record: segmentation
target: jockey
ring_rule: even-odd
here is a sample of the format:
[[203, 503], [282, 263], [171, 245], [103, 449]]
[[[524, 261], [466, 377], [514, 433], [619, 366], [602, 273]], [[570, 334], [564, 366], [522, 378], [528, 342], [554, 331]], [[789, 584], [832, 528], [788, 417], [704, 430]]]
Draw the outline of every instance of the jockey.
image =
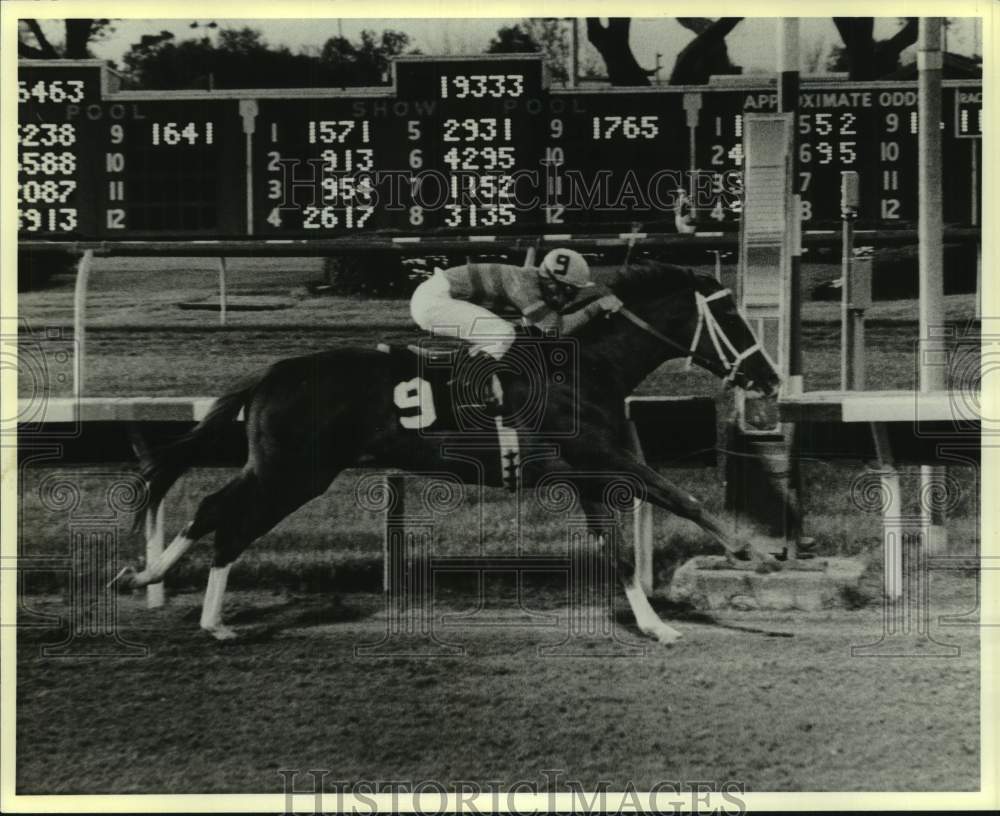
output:
[[608, 294], [569, 314], [561, 315], [560, 311], [576, 298], [580, 290], [594, 286], [587, 263], [579, 253], [568, 249], [554, 249], [548, 253], [537, 268], [502, 264], [467, 264], [443, 270], [437, 268], [433, 275], [416, 288], [410, 302], [411, 316], [421, 328], [439, 336], [457, 336], [471, 343], [470, 356], [482, 359], [488, 364], [493, 393], [485, 399], [497, 410], [502, 402], [502, 391], [495, 373], [496, 365], [513, 343], [515, 336], [513, 326], [494, 312], [513, 308], [520, 312], [523, 322], [544, 331], [556, 330], [564, 334], [573, 334], [599, 314], [616, 312], [624, 304], [613, 294]]

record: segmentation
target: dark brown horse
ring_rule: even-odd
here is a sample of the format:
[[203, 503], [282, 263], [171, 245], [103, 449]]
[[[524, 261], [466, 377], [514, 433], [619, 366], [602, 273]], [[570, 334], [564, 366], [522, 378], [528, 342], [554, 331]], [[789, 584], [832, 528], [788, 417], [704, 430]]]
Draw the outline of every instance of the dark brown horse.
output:
[[[284, 360], [238, 384], [218, 400], [204, 420], [182, 439], [141, 458], [150, 493], [148, 513], [153, 514], [172, 484], [189, 467], [196, 451], [244, 410], [249, 453], [243, 471], [220, 490], [203, 499], [195, 515], [158, 559], [139, 572], [127, 566], [118, 577], [124, 586], [144, 586], [158, 581], [194, 542], [214, 530], [214, 557], [200, 625], [220, 639], [235, 634], [222, 624], [221, 609], [229, 567], [248, 545], [306, 502], [323, 493], [341, 470], [359, 465], [451, 474], [466, 483], [532, 487], [556, 474], [575, 487], [589, 522], [597, 530], [611, 484], [629, 479], [643, 499], [698, 524], [731, 552], [745, 556], [745, 548], [730, 540], [721, 522], [705, 510], [699, 501], [638, 459], [625, 442], [623, 400], [648, 374], [667, 359], [685, 357], [738, 387], [769, 395], [776, 390], [780, 378], [727, 291], [715, 279], [679, 267], [648, 263], [620, 272], [609, 285], [626, 305], [620, 312], [593, 321], [573, 338], [520, 338], [505, 358], [515, 362], [504, 377], [504, 418], [476, 415], [475, 405], [462, 408], [464, 375], [452, 371], [444, 386], [452, 398], [450, 406], [435, 405], [432, 363], [410, 352], [373, 349], [337, 350]], [[657, 616], [637, 583], [632, 553], [618, 553], [618, 571], [640, 630], [666, 644], [680, 636]], [[492, 442], [493, 466], [447, 455], [463, 446], [489, 449]], [[557, 376], [536, 361], [558, 343], [563, 374]], [[543, 457], [530, 453], [544, 448], [551, 452]]]

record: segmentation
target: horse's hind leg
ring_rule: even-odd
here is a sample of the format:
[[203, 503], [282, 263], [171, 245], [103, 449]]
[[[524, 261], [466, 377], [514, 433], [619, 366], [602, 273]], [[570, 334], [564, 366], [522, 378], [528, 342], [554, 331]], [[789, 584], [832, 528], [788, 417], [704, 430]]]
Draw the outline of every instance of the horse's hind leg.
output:
[[230, 494], [238, 490], [242, 474], [226, 485], [222, 489], [206, 497], [201, 501], [193, 519], [178, 534], [171, 543], [156, 560], [148, 564], [142, 571], [128, 575], [132, 568], [128, 567], [120, 573], [117, 579], [122, 585], [141, 587], [161, 582], [167, 573], [197, 540], [217, 528], [221, 515], [226, 510]]
[[223, 623], [222, 611], [229, 574], [232, 565], [248, 546], [300, 506], [321, 493], [333, 478], [335, 473], [323, 474], [329, 476], [318, 481], [289, 478], [279, 483], [265, 485], [253, 471], [246, 471], [229, 486], [233, 488], [226, 498], [227, 504], [216, 526], [213, 563], [209, 574], [199, 627], [221, 640], [233, 638], [237, 634]]

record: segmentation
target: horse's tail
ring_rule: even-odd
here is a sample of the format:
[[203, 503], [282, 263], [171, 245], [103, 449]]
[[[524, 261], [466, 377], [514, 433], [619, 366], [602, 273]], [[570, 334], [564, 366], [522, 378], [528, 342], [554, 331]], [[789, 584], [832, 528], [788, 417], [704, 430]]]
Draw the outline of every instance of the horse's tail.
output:
[[[180, 476], [188, 470], [198, 450], [226, 424], [236, 419], [241, 409], [246, 409], [253, 392], [266, 373], [259, 372], [239, 382], [232, 391], [218, 398], [205, 416], [194, 428], [174, 441], [154, 450], [145, 445], [137, 433], [133, 433], [133, 446], [139, 459], [141, 474], [147, 485], [148, 497], [146, 518], [154, 518], [165, 495]], [[143, 517], [139, 513], [135, 520], [135, 529], [139, 528]]]

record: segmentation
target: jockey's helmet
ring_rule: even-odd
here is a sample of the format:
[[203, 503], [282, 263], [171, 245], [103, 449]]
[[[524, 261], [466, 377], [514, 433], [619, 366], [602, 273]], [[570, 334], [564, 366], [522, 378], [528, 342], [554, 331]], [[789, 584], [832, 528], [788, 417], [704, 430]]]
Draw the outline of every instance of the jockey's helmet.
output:
[[545, 255], [539, 268], [539, 275], [553, 282], [578, 289], [595, 285], [590, 279], [590, 271], [587, 263], [580, 253], [570, 249], [552, 249]]

